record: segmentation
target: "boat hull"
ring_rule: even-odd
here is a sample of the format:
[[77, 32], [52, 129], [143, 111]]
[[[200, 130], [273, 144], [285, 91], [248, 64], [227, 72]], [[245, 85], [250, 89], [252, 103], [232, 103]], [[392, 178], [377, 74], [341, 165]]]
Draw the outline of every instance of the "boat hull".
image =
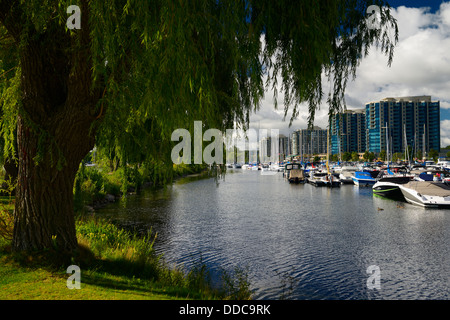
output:
[[386, 176], [388, 177], [383, 177], [376, 182], [373, 186], [373, 193], [376, 195], [397, 200], [405, 200], [405, 199], [399, 185], [401, 184], [405, 184], [411, 181], [413, 177], [407, 176]]
[[293, 177], [295, 178], [290, 178], [288, 179], [289, 183], [300, 184], [305, 183], [305, 179], [303, 178]]
[[325, 182], [320, 179], [318, 179], [312, 178], [308, 179], [308, 183], [312, 184], [314, 186], [318, 187], [322, 187], [326, 185]]
[[408, 185], [401, 185], [400, 188], [403, 195], [406, 201], [411, 204], [427, 208], [443, 208], [450, 209], [450, 187], [449, 189], [449, 193], [445, 195], [441, 196], [433, 194], [427, 194], [422, 191], [418, 190], [415, 188]]
[[340, 180], [342, 184], [354, 184], [352, 177], [346, 177], [340, 176]]
[[391, 199], [398, 200], [404, 200], [404, 197], [402, 192], [399, 186], [393, 183], [385, 183], [383, 184], [377, 183], [373, 185], [373, 194], [376, 195]]
[[366, 187], [373, 186], [376, 182], [376, 180], [364, 179], [359, 179], [354, 177], [352, 178], [354, 183], [354, 184], [360, 187]]

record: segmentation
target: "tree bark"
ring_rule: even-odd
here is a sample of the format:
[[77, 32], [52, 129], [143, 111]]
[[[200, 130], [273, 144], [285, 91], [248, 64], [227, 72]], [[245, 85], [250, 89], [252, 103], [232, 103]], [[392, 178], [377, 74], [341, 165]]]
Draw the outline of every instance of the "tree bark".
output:
[[81, 1], [84, 17], [82, 24], [82, 30], [78, 30], [75, 37], [66, 32], [63, 26], [56, 25], [38, 33], [29, 27], [27, 43], [20, 48], [21, 84], [22, 101], [17, 126], [17, 150], [19, 162], [12, 248], [17, 251], [38, 250], [52, 248], [62, 252], [72, 252], [77, 246], [73, 206], [73, 187], [76, 173], [82, 160], [95, 145], [96, 122], [100, 119], [95, 108], [104, 88], [92, 88], [92, 64], [90, 50], [89, 28], [87, 24], [89, 12], [86, 1]]
[[[19, 116], [18, 123], [18, 137], [19, 165], [18, 184], [16, 192], [15, 220], [13, 238], [13, 248], [17, 251], [41, 250], [47, 248], [51, 248], [64, 252], [70, 252], [77, 248], [73, 207], [73, 188], [75, 176], [82, 158], [86, 155], [93, 146], [93, 137], [83, 136], [75, 130], [55, 137], [65, 146], [61, 156], [51, 150], [46, 149], [43, 159], [36, 163], [35, 158], [39, 149], [38, 141], [41, 137], [29, 128], [23, 118]], [[64, 157], [65, 163], [61, 168], [57, 168], [56, 157]], [[51, 144], [46, 144], [43, 148], [48, 148]]]

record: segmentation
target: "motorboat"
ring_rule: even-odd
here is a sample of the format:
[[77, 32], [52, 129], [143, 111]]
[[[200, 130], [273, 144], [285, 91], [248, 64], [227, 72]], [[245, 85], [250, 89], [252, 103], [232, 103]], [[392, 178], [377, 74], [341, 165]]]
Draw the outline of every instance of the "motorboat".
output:
[[376, 181], [372, 188], [373, 190], [373, 194], [376, 195], [396, 200], [404, 200], [404, 197], [400, 189], [400, 184], [405, 184], [412, 181], [413, 176], [399, 176], [389, 175], [381, 178]]
[[275, 163], [271, 164], [270, 165], [270, 170], [273, 171], [278, 171], [276, 172], [280, 171], [280, 167], [279, 164]]
[[287, 180], [291, 183], [305, 183], [305, 176], [304, 171], [299, 163], [290, 163], [285, 165], [285, 171], [284, 175]]
[[353, 177], [355, 173], [358, 169], [354, 167], [353, 167], [346, 166], [342, 167], [339, 177], [340, 181], [344, 184], [353, 184]]
[[309, 183], [317, 187], [327, 186], [326, 185], [325, 181], [323, 178], [328, 174], [325, 172], [318, 172], [310, 171], [309, 174], [308, 183]]
[[352, 178], [353, 181], [355, 185], [362, 187], [367, 186], [373, 186], [376, 182], [377, 180], [372, 176], [370, 172], [364, 171], [355, 171], [355, 175]]
[[399, 186], [402, 193], [406, 201], [412, 204], [428, 208], [450, 208], [450, 185], [440, 182], [418, 181], [412, 181], [405, 184], [400, 184]]
[[325, 174], [327, 175], [323, 175], [320, 179], [324, 182], [325, 186], [330, 187], [339, 187], [341, 186], [341, 182], [339, 178], [333, 174]]
[[443, 160], [439, 159], [437, 165], [444, 169], [450, 170], [448, 169], [450, 169], [450, 160]]

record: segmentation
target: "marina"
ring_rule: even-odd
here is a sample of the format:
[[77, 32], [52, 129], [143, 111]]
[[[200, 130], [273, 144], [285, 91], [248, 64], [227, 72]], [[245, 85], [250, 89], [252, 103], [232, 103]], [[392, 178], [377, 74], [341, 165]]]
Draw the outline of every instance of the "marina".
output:
[[[449, 269], [450, 261], [450, 211], [444, 208], [425, 208], [402, 199], [398, 200], [377, 196], [373, 191], [373, 186], [364, 187], [346, 183], [337, 188], [319, 187], [307, 182], [311, 168], [316, 173], [327, 170], [326, 166], [304, 166], [305, 183], [289, 183], [285, 170], [274, 170], [272, 174], [242, 164], [241, 168], [230, 168], [223, 178], [186, 178], [163, 190], [147, 191], [128, 199], [126, 204], [112, 204], [97, 213], [122, 224], [156, 233], [155, 250], [164, 254], [164, 260], [171, 265], [182, 266], [187, 269], [197, 266], [200, 260], [211, 272], [211, 278], [219, 281], [222, 269], [232, 273], [237, 267], [246, 272], [254, 300], [286, 299], [370, 299], [448, 299], [450, 295]], [[368, 289], [366, 268], [374, 265], [380, 268], [381, 290]], [[336, 166], [331, 165], [330, 170], [336, 175]]]

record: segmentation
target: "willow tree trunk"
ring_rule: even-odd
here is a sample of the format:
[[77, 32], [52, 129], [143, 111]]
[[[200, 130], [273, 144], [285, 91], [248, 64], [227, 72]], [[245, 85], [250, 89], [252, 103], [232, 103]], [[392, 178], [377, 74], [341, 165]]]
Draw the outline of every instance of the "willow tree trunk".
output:
[[[61, 122], [54, 132], [58, 132], [54, 137], [59, 142], [52, 146], [54, 142], [49, 139], [45, 145], [38, 145], [43, 133], [35, 133], [26, 123], [23, 117], [19, 117], [18, 124], [18, 140], [19, 162], [18, 184], [16, 192], [15, 221], [13, 239], [13, 249], [18, 250], [37, 250], [47, 248], [53, 248], [63, 252], [72, 252], [77, 246], [73, 206], [73, 188], [75, 176], [82, 158], [86, 155], [93, 146], [93, 139], [85, 134], [81, 135], [76, 126], [76, 117], [69, 116], [66, 120]], [[39, 152], [43, 152], [43, 157], [36, 162]], [[65, 161], [59, 169], [57, 164], [58, 160]], [[89, 132], [89, 128], [85, 128], [85, 132]]]
[[[55, 248], [60, 251], [71, 252], [77, 247], [73, 206], [73, 187], [76, 173], [82, 160], [95, 145], [95, 124], [99, 116], [95, 107], [101, 96], [102, 88], [94, 89], [92, 85], [92, 65], [91, 61], [89, 31], [88, 26], [84, 24], [74, 38], [65, 31], [64, 26], [56, 25], [52, 28], [33, 34], [33, 29], [27, 31], [29, 36], [26, 43], [20, 47], [21, 85], [22, 100], [17, 127], [17, 150], [19, 161], [13, 240], [13, 248], [17, 251]], [[85, 16], [89, 15], [86, 4], [83, 8]]]

